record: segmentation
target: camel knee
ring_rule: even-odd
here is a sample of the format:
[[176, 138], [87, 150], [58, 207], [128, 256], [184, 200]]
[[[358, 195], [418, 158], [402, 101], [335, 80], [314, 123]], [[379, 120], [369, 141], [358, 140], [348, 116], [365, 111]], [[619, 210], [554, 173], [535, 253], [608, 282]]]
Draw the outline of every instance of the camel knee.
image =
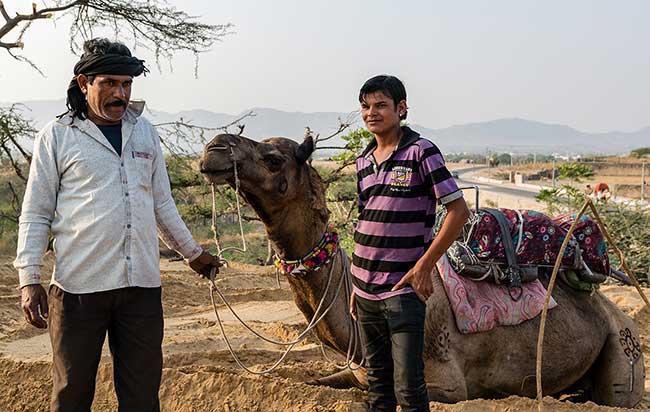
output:
[[425, 379], [427, 383], [427, 391], [429, 400], [444, 403], [453, 403], [468, 400], [468, 393], [466, 380], [462, 371], [455, 361], [452, 360], [447, 362], [442, 362], [426, 363], [425, 370]]
[[592, 382], [592, 400], [597, 403], [613, 406], [630, 408], [636, 406], [642, 399], [645, 388], [645, 373], [643, 356], [636, 331], [628, 328], [623, 328], [616, 334], [610, 334], [590, 374]]

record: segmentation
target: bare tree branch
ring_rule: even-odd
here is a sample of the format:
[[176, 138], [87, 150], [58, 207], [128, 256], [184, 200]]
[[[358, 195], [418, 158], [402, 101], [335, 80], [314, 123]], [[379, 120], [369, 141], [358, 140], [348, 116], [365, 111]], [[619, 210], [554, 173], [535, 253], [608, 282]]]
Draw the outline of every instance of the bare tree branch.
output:
[[[0, 12], [6, 21], [0, 28], [0, 47], [7, 50], [23, 48], [22, 38], [27, 28], [23, 27], [15, 41], [1, 41], [3, 37], [25, 23], [29, 25], [32, 21], [50, 18], [59, 13], [63, 16], [71, 14], [73, 18], [70, 28], [70, 47], [73, 52], [80, 50], [82, 43], [92, 37], [94, 29], [109, 27], [116, 35], [122, 35], [124, 27], [130, 32], [134, 46], [152, 50], [159, 68], [161, 59], [171, 59], [174, 54], [180, 51], [191, 51], [195, 56], [195, 74], [198, 67], [198, 55], [210, 49], [214, 43], [232, 32], [232, 24], [211, 25], [199, 22], [197, 18], [175, 8], [163, 0], [52, 0], [55, 6], [39, 9], [34, 5], [30, 14], [17, 14], [12, 18], [0, 0]], [[17, 60], [36, 66], [23, 56], [11, 54]]]
[[7, 22], [11, 19], [6, 10], [2, 1], [0, 0], [0, 13]]
[[218, 128], [218, 130], [222, 130], [228, 133], [228, 129], [233, 126], [237, 126], [242, 129], [241, 130], [243, 133], [243, 128], [241, 128], [241, 122], [245, 119], [249, 117], [253, 117], [257, 116], [255, 112], [251, 110], [245, 113], [238, 118], [227, 124]]
[[346, 161], [339, 165], [339, 167], [327, 175], [323, 180], [324, 183], [326, 187], [333, 182], [339, 179], [346, 168], [354, 164], [356, 160], [348, 160], [350, 161]]
[[0, 210], [0, 220], [8, 220], [16, 224], [18, 223], [20, 214], [20, 197], [16, 190], [11, 182], [7, 182], [7, 186], [11, 195], [10, 203], [11, 211], [10, 213]]
[[313, 150], [345, 150], [349, 147], [345, 146], [320, 146], [318, 147], [317, 147]]
[[[326, 141], [331, 139], [340, 134], [351, 126], [356, 120], [358, 116], [359, 112], [355, 111], [348, 114], [347, 118], [343, 121], [339, 116], [339, 126], [337, 131], [326, 137], [322, 138], [316, 137], [314, 144], [317, 145], [317, 143]], [[322, 148], [317, 148], [320, 149]]]
[[154, 124], [155, 127], [177, 126], [181, 126], [190, 129], [209, 131], [215, 131], [220, 130], [227, 131], [231, 127], [237, 125], [239, 128], [241, 121], [249, 117], [253, 117], [257, 115], [253, 111], [249, 111], [231, 122], [225, 125], [216, 127], [211, 127], [196, 125], [192, 124], [191, 121], [185, 121], [182, 117], [177, 121], [166, 122]]
[[0, 42], [0, 47], [3, 48], [7, 49], [18, 48], [23, 48], [24, 45], [20, 42], [16, 42], [10, 43]]
[[28, 180], [24, 175], [21, 169], [20, 165], [14, 158], [11, 150], [4, 142], [0, 142], [0, 148], [9, 161], [16, 174], [19, 178], [25, 182]]
[[34, 63], [29, 59], [24, 56], [17, 55], [13, 54], [11, 50], [7, 48], [7, 53], [13, 58], [18, 61], [28, 64], [42, 76], [45, 77], [45, 75], [41, 69]]
[[[210, 127], [193, 124], [191, 120], [181, 119], [174, 121], [158, 123], [153, 125], [160, 131], [161, 138], [161, 142], [173, 157], [188, 157], [196, 154], [196, 147], [202, 148], [212, 136], [211, 132], [222, 131], [227, 132], [230, 127], [237, 125], [241, 128], [241, 122], [247, 118], [255, 116], [254, 111], [248, 111], [226, 125], [215, 127]], [[189, 164], [185, 168], [189, 170]]]
[[6, 20], [6, 24], [0, 28], [0, 39], [15, 28], [19, 24], [24, 21], [31, 21], [39, 19], [43, 19], [52, 18], [54, 13], [67, 10], [86, 2], [87, 1], [79, 0], [60, 7], [48, 8], [37, 10], [34, 3], [32, 14], [17, 14], [11, 19], [2, 5], [2, 13]]
[[15, 104], [7, 108], [0, 108], [0, 150], [9, 161], [15, 173], [21, 180], [26, 181], [26, 177], [23, 172], [23, 167], [13, 154], [17, 151], [23, 158], [27, 164], [31, 161], [31, 155], [23, 146], [19, 141], [20, 139], [31, 140], [36, 132], [31, 123], [23, 118], [21, 114], [22, 105]]

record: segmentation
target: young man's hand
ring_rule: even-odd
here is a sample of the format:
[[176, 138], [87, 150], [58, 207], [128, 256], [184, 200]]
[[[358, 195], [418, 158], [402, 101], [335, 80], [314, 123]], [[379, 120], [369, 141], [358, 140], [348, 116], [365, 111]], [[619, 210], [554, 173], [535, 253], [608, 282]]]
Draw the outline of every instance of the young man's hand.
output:
[[212, 269], [215, 268], [215, 274], [219, 272], [219, 267], [221, 263], [218, 257], [214, 256], [204, 250], [201, 255], [189, 262], [189, 266], [196, 272], [206, 278], [210, 278]]
[[418, 261], [412, 269], [404, 275], [405, 276], [390, 290], [395, 291], [403, 287], [408, 283], [412, 288], [420, 300], [421, 300], [424, 304], [433, 293], [433, 283], [431, 277], [431, 273], [433, 270], [433, 266], [430, 266], [425, 263]]
[[48, 327], [46, 320], [48, 316], [48, 309], [47, 294], [44, 288], [39, 284], [35, 284], [33, 285], [28, 285], [21, 288], [21, 305], [26, 321], [35, 327], [43, 329]]

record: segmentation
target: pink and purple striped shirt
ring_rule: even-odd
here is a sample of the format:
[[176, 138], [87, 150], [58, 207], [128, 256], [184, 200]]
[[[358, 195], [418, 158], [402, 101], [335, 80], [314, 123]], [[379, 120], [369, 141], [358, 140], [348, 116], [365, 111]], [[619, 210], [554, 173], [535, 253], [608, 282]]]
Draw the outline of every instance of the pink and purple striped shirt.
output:
[[447, 168], [440, 150], [431, 142], [407, 127], [402, 127], [404, 135], [393, 153], [382, 164], [377, 165], [373, 157], [376, 141], [372, 141], [356, 161], [359, 202], [359, 217], [354, 236], [355, 244], [352, 267], [354, 292], [360, 297], [373, 300], [379, 300], [413, 291], [409, 286], [391, 293], [391, 288], [412, 268], [431, 243], [437, 202], [444, 205], [463, 196]]

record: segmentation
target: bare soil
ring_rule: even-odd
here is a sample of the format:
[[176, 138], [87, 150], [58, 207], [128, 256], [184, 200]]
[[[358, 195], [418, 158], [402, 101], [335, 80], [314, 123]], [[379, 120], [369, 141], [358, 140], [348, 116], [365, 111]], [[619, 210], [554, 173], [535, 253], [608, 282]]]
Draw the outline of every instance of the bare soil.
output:
[[[357, 389], [341, 390], [305, 385], [306, 381], [335, 372], [335, 367], [323, 358], [316, 340], [311, 337], [296, 347], [283, 365], [271, 374], [260, 376], [251, 375], [239, 369], [227, 351], [211, 308], [207, 283], [191, 272], [183, 263], [162, 261], [163, 299], [165, 312], [164, 369], [160, 394], [162, 410], [178, 412], [213, 411], [227, 412], [244, 411], [359, 411], [364, 394]], [[13, 256], [0, 256], [0, 411], [47, 411], [51, 386], [50, 344], [47, 334], [26, 324], [19, 309], [19, 292], [16, 288], [17, 275], [11, 264]], [[306, 323], [294, 304], [286, 282], [282, 281], [278, 289], [274, 270], [248, 265], [234, 264], [222, 272], [217, 283], [242, 317], [267, 336], [282, 340], [294, 339]], [[220, 306], [227, 332], [243, 362], [258, 370], [271, 366], [281, 353], [276, 348], [256, 339], [237, 324], [224, 307]], [[632, 287], [603, 286], [605, 294], [636, 320], [642, 335], [642, 344], [646, 354], [646, 370], [650, 370], [650, 313]], [[482, 411], [538, 411], [535, 400], [513, 396], [499, 400], [473, 400], [450, 405], [431, 402], [431, 411], [477, 412]], [[97, 387], [93, 412], [117, 411], [117, 403], [113, 389], [110, 357], [106, 347], [97, 377]], [[565, 411], [600, 412], [625, 410], [605, 407], [590, 403], [575, 403], [546, 398], [544, 411]], [[646, 381], [646, 397], [637, 410], [650, 410], [650, 381]], [[51, 269], [51, 259], [47, 259], [47, 268]]]

